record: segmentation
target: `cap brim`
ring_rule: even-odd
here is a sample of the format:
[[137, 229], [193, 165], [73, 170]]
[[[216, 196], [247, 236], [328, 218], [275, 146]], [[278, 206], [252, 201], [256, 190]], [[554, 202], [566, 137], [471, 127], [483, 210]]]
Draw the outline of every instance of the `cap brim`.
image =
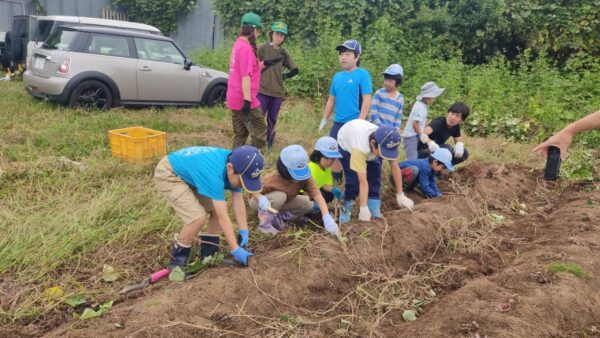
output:
[[321, 151], [321, 152], [325, 157], [330, 158], [341, 158], [343, 157], [341, 153], [340, 152], [330, 151]]
[[338, 51], [339, 51], [343, 48], [349, 49], [347, 47], [342, 44], [343, 45], [339, 45], [334, 48]]
[[298, 181], [302, 181], [307, 179], [311, 177], [311, 172], [309, 167], [308, 165], [301, 169], [289, 169], [288, 167], [288, 171], [293, 179]]
[[397, 160], [399, 155], [398, 147], [391, 149], [382, 148], [380, 144], [379, 149], [379, 151], [382, 158], [386, 160]]
[[260, 175], [258, 178], [251, 178], [245, 177], [240, 175], [241, 182], [243, 189], [250, 193], [258, 193], [262, 191], [262, 184], [260, 179]]
[[450, 163], [444, 163], [445, 166], [448, 171], [453, 171], [455, 170], [454, 166]]

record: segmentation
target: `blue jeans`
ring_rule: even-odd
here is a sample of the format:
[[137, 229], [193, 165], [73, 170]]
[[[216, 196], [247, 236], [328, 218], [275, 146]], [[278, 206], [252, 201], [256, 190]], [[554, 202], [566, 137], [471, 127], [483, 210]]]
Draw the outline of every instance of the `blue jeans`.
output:
[[[343, 157], [340, 160], [343, 168], [345, 179], [345, 201], [355, 200], [359, 193], [359, 183], [357, 174], [354, 170], [350, 169], [350, 153], [342, 149], [339, 149]], [[380, 199], [381, 188], [381, 184], [382, 162], [380, 158], [375, 159], [375, 160], [367, 162], [367, 178], [369, 189], [368, 196], [369, 198]]]

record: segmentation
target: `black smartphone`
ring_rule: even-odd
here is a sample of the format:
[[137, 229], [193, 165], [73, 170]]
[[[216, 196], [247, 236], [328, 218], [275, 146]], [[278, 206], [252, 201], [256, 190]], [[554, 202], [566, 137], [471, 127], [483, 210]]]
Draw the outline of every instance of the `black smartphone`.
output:
[[548, 149], [545, 169], [544, 172], [544, 180], [555, 180], [559, 178], [560, 166], [561, 162], [560, 149], [555, 146], [550, 146]]

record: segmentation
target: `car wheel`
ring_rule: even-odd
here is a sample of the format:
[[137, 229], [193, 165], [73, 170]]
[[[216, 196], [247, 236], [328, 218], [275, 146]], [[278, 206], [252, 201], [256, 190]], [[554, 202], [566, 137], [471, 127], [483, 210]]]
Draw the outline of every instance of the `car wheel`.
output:
[[210, 89], [210, 91], [206, 97], [206, 101], [205, 103], [208, 107], [212, 107], [216, 105], [222, 104], [225, 100], [226, 96], [227, 88], [225, 85], [217, 85]]
[[77, 85], [70, 95], [69, 106], [73, 108], [81, 108], [91, 110], [106, 110], [110, 108], [112, 104], [112, 94], [109, 88], [102, 82], [95, 80], [86, 80]]

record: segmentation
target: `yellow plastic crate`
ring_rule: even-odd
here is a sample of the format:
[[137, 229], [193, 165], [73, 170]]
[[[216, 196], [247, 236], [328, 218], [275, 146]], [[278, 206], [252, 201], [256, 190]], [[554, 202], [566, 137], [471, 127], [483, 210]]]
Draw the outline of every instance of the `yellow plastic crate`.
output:
[[138, 126], [119, 129], [111, 130], [108, 133], [112, 156], [120, 158], [132, 162], [143, 162], [158, 157], [166, 156], [166, 134], [167, 133]]

